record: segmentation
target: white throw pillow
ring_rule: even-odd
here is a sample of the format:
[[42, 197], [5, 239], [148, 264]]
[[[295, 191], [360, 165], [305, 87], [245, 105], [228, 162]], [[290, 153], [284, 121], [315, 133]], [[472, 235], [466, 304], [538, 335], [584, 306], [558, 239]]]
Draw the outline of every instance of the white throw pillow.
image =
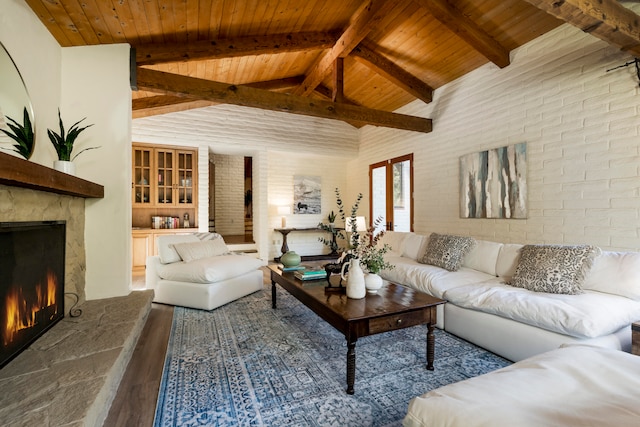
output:
[[640, 252], [619, 252], [603, 251], [602, 254], [595, 259], [592, 270], [588, 273], [582, 288], [611, 294], [620, 295], [640, 302]]
[[180, 243], [197, 242], [201, 241], [195, 234], [183, 234], [175, 235], [165, 235], [159, 236], [157, 241], [158, 249], [158, 254], [160, 257], [161, 264], [168, 264], [182, 261], [180, 256], [173, 247], [173, 244]]
[[223, 255], [229, 253], [229, 251], [223, 239], [215, 239], [210, 240], [186, 243], [179, 243], [173, 244], [174, 248], [184, 262], [189, 262], [200, 259]]

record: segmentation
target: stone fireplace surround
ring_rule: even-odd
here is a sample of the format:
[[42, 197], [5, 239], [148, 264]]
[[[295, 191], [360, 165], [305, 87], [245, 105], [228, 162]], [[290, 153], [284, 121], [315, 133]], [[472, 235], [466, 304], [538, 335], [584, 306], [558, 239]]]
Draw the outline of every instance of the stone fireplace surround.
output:
[[[152, 291], [132, 292], [129, 296], [90, 301], [85, 301], [85, 273], [86, 267], [84, 241], [85, 197], [101, 197], [102, 187], [79, 179], [66, 176], [51, 169], [0, 152], [0, 222], [66, 220], [65, 292], [78, 295], [82, 316], [73, 318], [67, 315], [76, 298], [65, 296], [65, 317], [0, 371], [0, 425], [24, 426], [39, 425], [98, 426], [103, 424], [151, 307]], [[91, 191], [73, 188], [88, 185]]]

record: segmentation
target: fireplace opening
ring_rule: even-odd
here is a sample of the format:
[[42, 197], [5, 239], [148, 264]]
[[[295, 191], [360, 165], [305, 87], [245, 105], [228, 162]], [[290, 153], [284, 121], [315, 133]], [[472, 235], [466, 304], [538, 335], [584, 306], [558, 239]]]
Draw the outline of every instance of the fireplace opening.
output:
[[0, 369], [4, 366], [60, 320], [64, 317], [64, 276], [66, 228], [65, 221], [45, 221], [41, 222], [0, 222]]

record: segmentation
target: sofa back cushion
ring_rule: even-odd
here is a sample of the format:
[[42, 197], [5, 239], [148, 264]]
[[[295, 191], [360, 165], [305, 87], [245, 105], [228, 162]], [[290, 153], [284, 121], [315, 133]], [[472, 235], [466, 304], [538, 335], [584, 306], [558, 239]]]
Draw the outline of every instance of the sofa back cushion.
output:
[[414, 260], [416, 260], [424, 254], [428, 240], [427, 236], [410, 232], [412, 233], [405, 233], [407, 234], [403, 242], [402, 249], [402, 256]]
[[497, 264], [498, 256], [503, 245], [502, 243], [480, 240], [476, 240], [476, 246], [468, 253], [463, 262], [463, 267], [471, 268], [475, 270], [489, 274], [493, 276], [497, 276]]
[[595, 260], [592, 269], [588, 274], [583, 285], [583, 289], [598, 291], [623, 296], [640, 302], [640, 252], [619, 252], [603, 251]]
[[523, 246], [522, 244], [503, 244], [500, 249], [496, 265], [496, 272], [499, 277], [504, 278], [507, 282], [510, 281], [514, 274], [520, 257], [520, 251]]
[[405, 232], [385, 231], [381, 239], [379, 240], [378, 245], [381, 247], [386, 244], [391, 248], [391, 252], [396, 255], [401, 255], [403, 250], [404, 242], [405, 238], [411, 233]]
[[195, 260], [228, 254], [230, 252], [223, 239], [212, 239], [203, 241], [183, 243], [174, 243], [173, 247], [184, 262], [190, 262]]
[[173, 244], [194, 242], [198, 242], [201, 240], [197, 236], [193, 234], [175, 235], [167, 235], [159, 236], [157, 241], [158, 249], [158, 254], [160, 257], [161, 264], [168, 264], [182, 261], [180, 256], [173, 246]]

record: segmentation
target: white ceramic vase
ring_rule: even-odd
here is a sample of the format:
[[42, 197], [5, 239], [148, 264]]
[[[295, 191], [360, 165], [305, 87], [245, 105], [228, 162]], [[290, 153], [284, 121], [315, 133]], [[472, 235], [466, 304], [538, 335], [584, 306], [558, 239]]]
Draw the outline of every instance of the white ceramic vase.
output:
[[[360, 299], [366, 297], [366, 290], [364, 273], [360, 266], [360, 261], [356, 258], [352, 258], [348, 263], [344, 263], [342, 267], [341, 276], [343, 280], [346, 280], [346, 291], [347, 297], [354, 299]], [[346, 278], [344, 274], [345, 267], [349, 264], [349, 270]]]
[[364, 278], [365, 280], [365, 286], [368, 293], [372, 294], [376, 294], [383, 284], [383, 280], [378, 274], [372, 273], [367, 273]]
[[75, 176], [75, 165], [74, 163], [70, 161], [66, 161], [56, 160], [53, 165], [55, 170], [69, 174]]

